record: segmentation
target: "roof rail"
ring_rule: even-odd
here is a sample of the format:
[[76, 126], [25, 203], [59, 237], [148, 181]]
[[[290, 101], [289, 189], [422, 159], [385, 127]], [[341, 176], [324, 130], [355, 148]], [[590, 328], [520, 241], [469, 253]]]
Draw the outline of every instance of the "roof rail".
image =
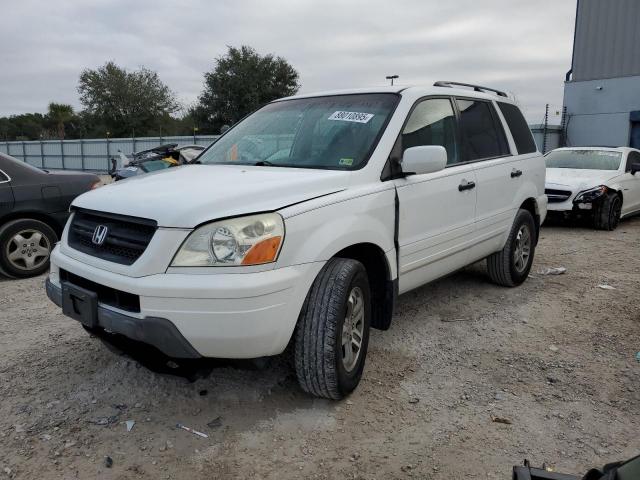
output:
[[479, 92], [488, 91], [493, 92], [500, 96], [508, 98], [508, 94], [502, 91], [495, 89], [487, 87], [471, 84], [457, 82], [447, 81], [438, 81], [434, 83], [434, 86], [441, 87], [447, 87], [451, 88], [454, 86], [460, 86], [473, 88], [473, 90]]

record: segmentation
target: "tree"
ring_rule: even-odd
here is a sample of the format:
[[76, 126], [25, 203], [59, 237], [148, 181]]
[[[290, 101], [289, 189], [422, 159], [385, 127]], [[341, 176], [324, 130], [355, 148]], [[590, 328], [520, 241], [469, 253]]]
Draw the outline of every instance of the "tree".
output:
[[174, 94], [160, 79], [157, 73], [143, 67], [136, 71], [130, 72], [110, 61], [96, 70], [86, 69], [81, 72], [78, 87], [81, 102], [97, 124], [105, 125], [113, 136], [153, 133], [157, 131], [163, 119], [168, 115], [177, 111], [179, 107]]
[[222, 124], [233, 124], [250, 112], [275, 99], [295, 94], [300, 86], [298, 82], [299, 74], [284, 58], [269, 54], [262, 56], [249, 46], [242, 46], [239, 48], [229, 47], [226, 55], [216, 58], [214, 70], [204, 74], [205, 80], [204, 90], [199, 98], [199, 104], [191, 111], [191, 115], [206, 126], [218, 130]]
[[53, 102], [48, 105], [48, 112], [46, 115], [46, 122], [51, 129], [55, 137], [59, 139], [64, 139], [65, 137], [66, 126], [71, 123], [75, 116], [72, 105], [53, 103]]

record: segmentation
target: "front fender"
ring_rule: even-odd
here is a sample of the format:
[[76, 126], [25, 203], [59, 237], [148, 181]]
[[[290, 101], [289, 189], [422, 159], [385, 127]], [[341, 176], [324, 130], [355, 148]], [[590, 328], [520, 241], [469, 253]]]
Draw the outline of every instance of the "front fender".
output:
[[[314, 205], [309, 205], [304, 208], [299, 206], [281, 211], [285, 221], [285, 240], [276, 267], [282, 267], [311, 262], [326, 261], [345, 248], [360, 243], [368, 243], [376, 245], [389, 257], [389, 253], [394, 251], [395, 199], [395, 190], [387, 188], [354, 196], [338, 195], [330, 201]], [[394, 279], [396, 270], [394, 262], [389, 262]]]

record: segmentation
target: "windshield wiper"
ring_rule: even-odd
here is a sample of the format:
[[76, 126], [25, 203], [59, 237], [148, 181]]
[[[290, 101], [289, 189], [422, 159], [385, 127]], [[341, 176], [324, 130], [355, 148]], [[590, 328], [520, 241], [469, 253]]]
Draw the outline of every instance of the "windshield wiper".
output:
[[252, 165], [257, 166], [279, 166], [281, 165], [277, 165], [267, 160], [263, 160], [256, 162]]

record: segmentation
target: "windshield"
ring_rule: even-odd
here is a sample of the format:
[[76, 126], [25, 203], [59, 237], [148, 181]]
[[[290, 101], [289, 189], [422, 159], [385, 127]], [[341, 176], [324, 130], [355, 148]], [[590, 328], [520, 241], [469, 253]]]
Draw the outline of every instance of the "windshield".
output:
[[546, 164], [547, 168], [587, 169], [599, 170], [618, 170], [622, 156], [621, 152], [593, 150], [555, 150], [546, 155]]
[[366, 163], [399, 99], [396, 94], [357, 94], [297, 99], [271, 103], [244, 119], [216, 142], [197, 159], [199, 164], [236, 164], [346, 170], [360, 168]]

